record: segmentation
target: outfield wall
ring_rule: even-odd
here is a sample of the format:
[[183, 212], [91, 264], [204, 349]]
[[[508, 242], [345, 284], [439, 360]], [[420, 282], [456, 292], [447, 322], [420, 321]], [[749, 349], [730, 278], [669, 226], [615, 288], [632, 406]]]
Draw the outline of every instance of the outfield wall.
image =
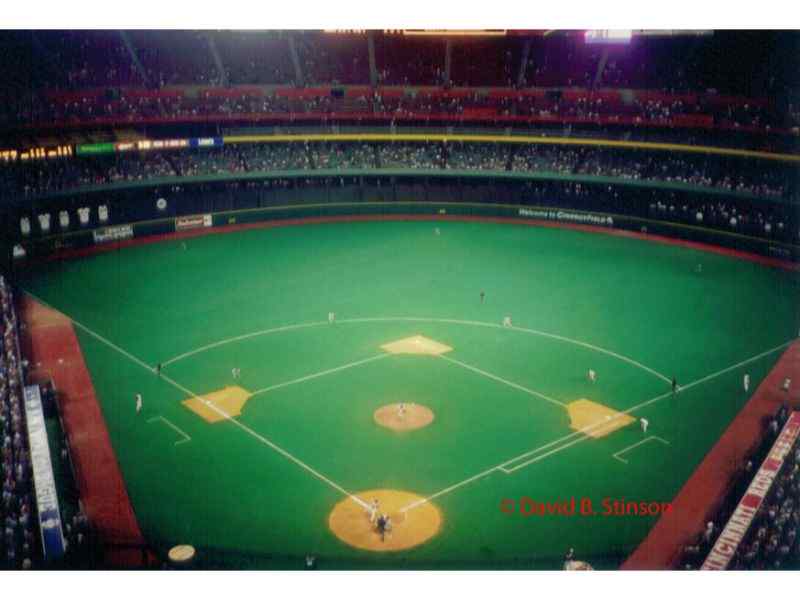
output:
[[748, 255], [767, 257], [767, 264], [795, 269], [800, 261], [800, 246], [706, 228], [615, 213], [534, 205], [490, 204], [466, 202], [400, 202], [387, 200], [372, 202], [323, 202], [229, 209], [224, 208], [232, 204], [226, 199], [206, 197], [189, 205], [209, 211], [111, 225], [27, 240], [23, 244], [27, 256], [13, 259], [13, 267], [17, 268], [36, 260], [61, 257], [85, 250], [118, 244], [147, 237], [186, 233], [200, 233], [211, 228], [254, 225], [267, 222], [295, 221], [303, 219], [344, 220], [356, 218], [387, 219], [408, 218], [500, 220], [504, 222], [572, 227], [588, 227], [595, 231], [631, 233], [660, 241], [668, 239], [730, 250], [743, 259]]

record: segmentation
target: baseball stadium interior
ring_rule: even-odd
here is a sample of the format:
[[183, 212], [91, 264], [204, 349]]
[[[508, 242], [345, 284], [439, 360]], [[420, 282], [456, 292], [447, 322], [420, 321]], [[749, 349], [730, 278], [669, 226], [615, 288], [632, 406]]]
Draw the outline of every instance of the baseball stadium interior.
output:
[[0, 30], [0, 228], [0, 439], [2, 443], [0, 569], [512, 570], [798, 570], [800, 561], [800, 32], [766, 30], [137, 30]]

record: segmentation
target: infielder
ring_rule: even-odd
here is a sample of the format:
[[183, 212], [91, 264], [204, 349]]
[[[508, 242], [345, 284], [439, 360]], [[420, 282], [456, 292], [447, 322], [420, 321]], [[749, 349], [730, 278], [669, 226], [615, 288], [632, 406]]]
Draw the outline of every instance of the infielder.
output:
[[135, 396], [135, 404], [136, 414], [140, 413], [142, 409], [143, 403], [142, 395], [138, 393]]
[[398, 411], [398, 418], [403, 419], [405, 415], [406, 411], [406, 407], [404, 403], [400, 403]]
[[232, 370], [232, 375], [233, 379], [238, 379], [240, 375], [240, 369], [235, 367]]

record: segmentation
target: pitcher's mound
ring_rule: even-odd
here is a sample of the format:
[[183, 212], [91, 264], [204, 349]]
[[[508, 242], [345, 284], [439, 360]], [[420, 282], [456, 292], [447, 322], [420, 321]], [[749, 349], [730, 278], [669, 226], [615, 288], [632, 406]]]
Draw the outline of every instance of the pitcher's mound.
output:
[[357, 493], [358, 498], [368, 505], [378, 499], [378, 513], [389, 516], [391, 526], [382, 540], [375, 524], [371, 523], [369, 510], [350, 496], [337, 503], [329, 517], [329, 528], [340, 540], [349, 545], [360, 549], [380, 552], [405, 550], [424, 543], [436, 535], [442, 524], [441, 511], [432, 502], [425, 502], [404, 513], [400, 510], [421, 499], [420, 495], [396, 490], [378, 489]]
[[434, 412], [426, 406], [410, 403], [403, 404], [395, 403], [378, 408], [374, 413], [374, 418], [375, 422], [384, 427], [397, 431], [408, 431], [418, 429], [429, 425], [434, 419]]

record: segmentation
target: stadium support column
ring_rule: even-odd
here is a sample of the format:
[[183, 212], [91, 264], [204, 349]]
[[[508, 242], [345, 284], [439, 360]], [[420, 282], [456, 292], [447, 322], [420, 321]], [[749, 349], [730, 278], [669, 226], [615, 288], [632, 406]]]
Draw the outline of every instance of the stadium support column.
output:
[[608, 59], [608, 48], [604, 48], [599, 61], [593, 83], [592, 87], [596, 88], [599, 84]]
[[210, 51], [219, 75], [219, 81], [220, 85], [225, 86], [227, 85], [227, 74], [219, 53], [217, 49], [213, 33], [209, 33], [207, 37]]
[[452, 40], [448, 38], [445, 44], [445, 53], [444, 76], [444, 84], [449, 85], [451, 79], [450, 75], [451, 71], [452, 44]]
[[300, 86], [304, 86], [304, 79], [299, 58], [297, 52], [294, 35], [290, 33], [288, 36], [288, 42], [290, 54], [295, 74], [295, 85]]
[[120, 35], [124, 45], [128, 52], [132, 62], [136, 70], [146, 85], [149, 84], [145, 69], [140, 61], [131, 41], [129, 37], [125, 31], [119, 31]]
[[519, 70], [517, 80], [517, 87], [523, 87], [527, 85], [525, 73], [526, 74], [528, 60], [530, 53], [531, 43], [530, 39], [526, 39], [523, 48], [522, 56]]
[[370, 83], [372, 87], [376, 87], [378, 84], [378, 76], [376, 66], [374, 43], [374, 32], [370, 30], [367, 33], [368, 55], [370, 75]]

